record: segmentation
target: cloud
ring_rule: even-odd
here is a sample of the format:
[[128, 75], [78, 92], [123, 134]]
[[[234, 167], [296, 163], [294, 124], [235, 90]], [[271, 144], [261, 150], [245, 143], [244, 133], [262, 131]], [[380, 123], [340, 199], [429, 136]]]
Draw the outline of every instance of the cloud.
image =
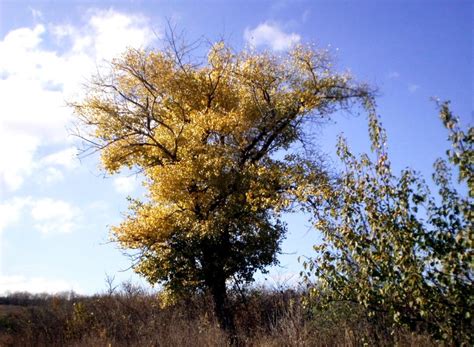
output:
[[60, 182], [64, 180], [64, 174], [58, 169], [53, 167], [49, 167], [45, 170], [43, 179], [46, 184], [50, 184]]
[[0, 274], [1, 276], [3, 266], [2, 257], [3, 240], [2, 233], [4, 231], [9, 227], [19, 222], [24, 209], [31, 201], [31, 197], [27, 197], [21, 198], [17, 197], [0, 203]]
[[116, 57], [128, 47], [141, 48], [145, 48], [162, 35], [153, 30], [148, 18], [142, 15], [136, 14], [127, 14], [110, 9], [108, 10], [94, 10], [88, 11], [88, 19], [85, 25], [79, 27], [68, 24], [53, 24], [50, 29], [51, 33], [59, 43], [68, 40], [71, 45], [71, 54], [86, 54], [99, 63], [103, 60], [110, 60]]
[[[1, 121], [0, 124], [0, 197], [4, 191], [15, 190], [21, 186], [24, 180], [24, 177], [30, 175], [33, 169], [33, 159], [35, 151], [38, 147], [39, 141], [36, 137], [20, 133], [14, 134], [4, 130]], [[0, 89], [0, 94], [2, 93]]]
[[67, 169], [72, 169], [76, 168], [79, 164], [77, 156], [77, 149], [74, 147], [70, 147], [60, 151], [50, 154], [46, 156], [41, 159], [42, 164], [47, 165], [54, 165], [63, 167]]
[[23, 209], [32, 201], [30, 197], [21, 198], [17, 197], [0, 204], [0, 233], [8, 227], [18, 222], [22, 213]]
[[288, 34], [282, 31], [278, 25], [266, 22], [259, 25], [253, 29], [245, 29], [244, 36], [245, 41], [252, 47], [258, 47], [260, 46], [269, 47], [273, 50], [277, 51], [281, 51], [286, 50], [290, 48], [294, 45], [298, 43], [301, 39], [300, 35], [293, 33]]
[[81, 213], [79, 208], [65, 201], [51, 198], [40, 198], [36, 199], [30, 196], [25, 197], [17, 197], [7, 200], [0, 204], [0, 233], [21, 220], [24, 215], [25, 210], [30, 210], [31, 218], [35, 221], [37, 229], [43, 233], [64, 232], [70, 232], [75, 228]]
[[59, 232], [71, 232], [78, 226], [81, 213], [80, 209], [64, 201], [47, 198], [35, 199], [30, 196], [25, 197], [15, 197], [4, 201], [0, 203], [0, 276], [2, 272], [2, 253], [3, 241], [2, 232], [22, 221], [25, 216], [25, 211], [30, 210], [30, 214], [35, 223], [35, 227], [43, 234], [49, 234]]
[[67, 202], [60, 200], [56, 200], [49, 198], [44, 198], [35, 201], [32, 203], [31, 216], [35, 222], [35, 226], [42, 234], [61, 233], [67, 233], [73, 231], [77, 226], [77, 220], [80, 215], [80, 210]]
[[95, 36], [93, 39], [96, 54], [98, 59], [110, 59], [116, 56], [129, 46], [136, 47], [144, 47], [151, 43], [155, 36], [149, 25], [147, 18], [139, 15], [132, 15], [116, 12], [111, 9], [106, 11], [98, 11], [93, 14], [89, 21], [89, 25], [92, 29]]
[[411, 93], [415, 93], [420, 87], [419, 85], [415, 84], [409, 84], [408, 87], [408, 91]]
[[[50, 146], [70, 146], [71, 139], [66, 130], [72, 119], [71, 110], [66, 107], [66, 101], [73, 99], [81, 93], [81, 83], [96, 72], [103, 59], [111, 59], [128, 47], [141, 48], [151, 44], [156, 37], [146, 17], [110, 10], [105, 11], [89, 11], [81, 25], [62, 23], [46, 25], [39, 23], [32, 27], [24, 27], [9, 31], [0, 41], [0, 95], [2, 95], [2, 111], [0, 115], [0, 188], [0, 194], [20, 189], [25, 179], [34, 173], [37, 168], [43, 164], [38, 156], [39, 152], [45, 153]], [[74, 162], [65, 159], [69, 152], [65, 153], [62, 161], [56, 161], [53, 165], [68, 169]], [[55, 39], [58, 45], [56, 49], [49, 42], [48, 49], [43, 43], [50, 38]], [[36, 16], [36, 21], [41, 21], [40, 13], [32, 11]]]
[[4, 276], [0, 275], [0, 295], [4, 295], [8, 293], [20, 292], [39, 293], [51, 293], [51, 294], [70, 291], [81, 292], [80, 288], [77, 284], [63, 280], [38, 277], [28, 278], [24, 276]]
[[138, 186], [138, 181], [136, 176], [130, 176], [128, 177], [116, 177], [113, 182], [115, 189], [118, 193], [125, 194], [129, 194], [133, 192]]

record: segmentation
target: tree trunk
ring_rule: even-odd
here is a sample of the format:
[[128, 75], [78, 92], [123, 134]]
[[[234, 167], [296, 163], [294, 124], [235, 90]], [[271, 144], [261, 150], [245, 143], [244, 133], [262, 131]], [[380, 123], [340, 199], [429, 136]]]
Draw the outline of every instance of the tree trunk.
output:
[[226, 231], [217, 241], [213, 240], [208, 247], [204, 255], [203, 263], [205, 270], [205, 284], [213, 298], [214, 306], [214, 312], [218, 321], [220, 328], [224, 330], [228, 335], [231, 346], [235, 346], [239, 345], [237, 338], [236, 329], [234, 319], [233, 311], [227, 296], [226, 275], [224, 260], [228, 257], [230, 250], [229, 235]]
[[217, 319], [220, 326], [225, 332], [229, 334], [231, 340], [231, 344], [235, 346], [236, 336], [236, 331], [234, 319], [233, 314], [227, 295], [227, 290], [225, 282], [225, 278], [214, 278], [214, 282], [210, 284], [210, 290], [213, 298], [214, 304], [214, 310]]

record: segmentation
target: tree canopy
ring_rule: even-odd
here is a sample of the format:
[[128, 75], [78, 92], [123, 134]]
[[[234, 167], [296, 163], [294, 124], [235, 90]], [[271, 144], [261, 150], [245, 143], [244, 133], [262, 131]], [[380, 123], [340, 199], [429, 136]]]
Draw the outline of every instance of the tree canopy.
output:
[[217, 316], [225, 326], [226, 280], [250, 282], [255, 271], [275, 263], [286, 228], [280, 217], [281, 212], [289, 208], [292, 198], [303, 195], [302, 180], [316, 182], [327, 178], [317, 163], [302, 158], [291, 151], [291, 146], [304, 138], [305, 123], [325, 120], [336, 110], [350, 107], [355, 102], [363, 103], [371, 96], [368, 88], [352, 79], [348, 74], [335, 72], [327, 52], [300, 45], [281, 57], [267, 52], [243, 51], [236, 54], [221, 41], [210, 48], [205, 61], [201, 62], [191, 59], [187, 49], [176, 49], [176, 44], [161, 50], [130, 50], [111, 62], [107, 75], [97, 75], [87, 87], [85, 98], [73, 106], [85, 132], [81, 135], [93, 149], [100, 151], [103, 165], [106, 171], [113, 174], [124, 168], [138, 169], [143, 175], [148, 197], [142, 201], [133, 200], [123, 222], [111, 228], [113, 237], [124, 248], [138, 251], [134, 268], [152, 283], [160, 283], [172, 297], [195, 290], [209, 290], [215, 298]]

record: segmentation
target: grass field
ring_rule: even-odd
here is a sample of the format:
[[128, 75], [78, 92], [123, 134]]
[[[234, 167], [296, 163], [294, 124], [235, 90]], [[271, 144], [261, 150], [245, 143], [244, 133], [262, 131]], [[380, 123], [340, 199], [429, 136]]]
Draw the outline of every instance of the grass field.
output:
[[[26, 293], [16, 293], [0, 298], [0, 346], [229, 346], [229, 338], [219, 327], [214, 316], [210, 299], [204, 295], [195, 295], [173, 306], [162, 308], [156, 293], [151, 293], [129, 284], [112, 293], [89, 296], [79, 296], [72, 293], [53, 295], [34, 295]], [[235, 345], [246, 346], [389, 346], [397, 344], [403, 346], [432, 346], [437, 345], [426, 336], [410, 333], [402, 329], [392, 330], [389, 321], [382, 316], [370, 320], [360, 307], [342, 303], [335, 304], [330, 308], [322, 310], [304, 300], [302, 291], [254, 288], [241, 293], [232, 293], [232, 300], [237, 330]]]

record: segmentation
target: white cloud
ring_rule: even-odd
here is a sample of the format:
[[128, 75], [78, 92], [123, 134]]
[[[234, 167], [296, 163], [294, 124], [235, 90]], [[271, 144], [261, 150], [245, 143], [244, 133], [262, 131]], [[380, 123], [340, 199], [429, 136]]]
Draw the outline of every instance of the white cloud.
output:
[[45, 31], [45, 27], [41, 24], [37, 24], [33, 29], [29, 28], [21, 28], [13, 30], [7, 33], [1, 45], [10, 45], [10, 47], [16, 48], [16, 52], [20, 52], [24, 49], [32, 49], [36, 47], [41, 41], [41, 36]]
[[48, 155], [42, 158], [41, 162], [46, 165], [54, 165], [63, 167], [67, 169], [72, 169], [76, 168], [79, 164], [77, 156], [77, 149], [74, 147], [70, 147], [65, 149]]
[[2, 233], [3, 231], [19, 222], [21, 216], [25, 207], [31, 202], [31, 197], [19, 198], [17, 197], [4, 202], [0, 203], [0, 274], [1, 276], [3, 266], [2, 257], [3, 240]]
[[154, 38], [154, 33], [148, 25], [148, 21], [146, 17], [135, 15], [128, 15], [123, 13], [119, 13], [112, 10], [96, 12], [89, 20], [89, 24], [92, 28], [95, 36], [94, 43], [96, 54], [99, 59], [110, 59], [116, 56], [124, 50], [124, 48], [131, 46], [136, 47], [143, 47], [148, 45]]
[[[71, 146], [66, 128], [72, 118], [71, 110], [65, 106], [66, 102], [81, 92], [81, 83], [95, 72], [102, 59], [110, 59], [128, 47], [146, 47], [156, 38], [145, 17], [109, 10], [107, 11], [89, 11], [83, 25], [59, 24], [44, 25], [40, 23], [32, 27], [18, 28], [7, 33], [0, 41], [0, 95], [2, 95], [2, 111], [0, 115], [0, 187], [0, 193], [19, 189], [27, 177], [33, 174], [36, 168], [41, 165], [37, 157], [40, 149], [50, 145]], [[43, 47], [43, 42], [49, 37], [61, 42], [62, 51]], [[62, 161], [54, 164], [70, 169], [73, 161]], [[36, 20], [42, 20], [39, 12], [31, 12], [36, 14]]]
[[31, 197], [19, 198], [18, 197], [4, 202], [0, 204], [0, 233], [8, 227], [18, 222], [22, 213], [23, 208], [28, 205], [31, 201]]
[[60, 182], [64, 180], [64, 174], [58, 169], [53, 167], [49, 167], [45, 169], [44, 178], [43, 176], [45, 184], [50, 184]]
[[125, 194], [129, 194], [133, 192], [138, 186], [138, 181], [136, 176], [130, 176], [128, 177], [115, 177], [113, 183], [115, 188], [118, 193]]
[[30, 196], [25, 197], [16, 197], [0, 203], [0, 233], [20, 221], [26, 209], [30, 209], [31, 218], [36, 222], [36, 226], [42, 233], [61, 232], [71, 232], [75, 227], [81, 214], [80, 209], [65, 201], [49, 198], [42, 198], [36, 199]]
[[245, 41], [252, 47], [266, 46], [276, 51], [280, 51], [289, 49], [294, 45], [298, 43], [301, 39], [300, 35], [293, 33], [288, 34], [283, 31], [278, 25], [266, 22], [258, 25], [255, 29], [245, 29], [244, 36]]
[[54, 37], [56, 38], [56, 42], [60, 42], [64, 39], [72, 36], [75, 35], [77, 29], [73, 26], [70, 24], [51, 24], [49, 28], [49, 30], [53, 36]]
[[69, 291], [81, 292], [81, 291], [78, 285], [64, 280], [56, 279], [51, 279], [39, 277], [28, 278], [24, 276], [4, 276], [0, 275], [0, 295], [4, 295], [8, 293], [20, 292], [39, 293], [52, 293], [50, 294]]
[[33, 159], [35, 151], [38, 146], [40, 140], [35, 137], [30, 135], [5, 131], [0, 121], [0, 196], [2, 196], [2, 192], [10, 190], [16, 190], [21, 186], [24, 180], [24, 177], [30, 175], [33, 169]]
[[60, 200], [56, 200], [49, 198], [44, 198], [35, 201], [32, 203], [31, 216], [36, 222], [35, 226], [42, 234], [59, 233], [65, 233], [73, 231], [77, 225], [77, 220], [80, 214], [80, 210], [67, 202]]

